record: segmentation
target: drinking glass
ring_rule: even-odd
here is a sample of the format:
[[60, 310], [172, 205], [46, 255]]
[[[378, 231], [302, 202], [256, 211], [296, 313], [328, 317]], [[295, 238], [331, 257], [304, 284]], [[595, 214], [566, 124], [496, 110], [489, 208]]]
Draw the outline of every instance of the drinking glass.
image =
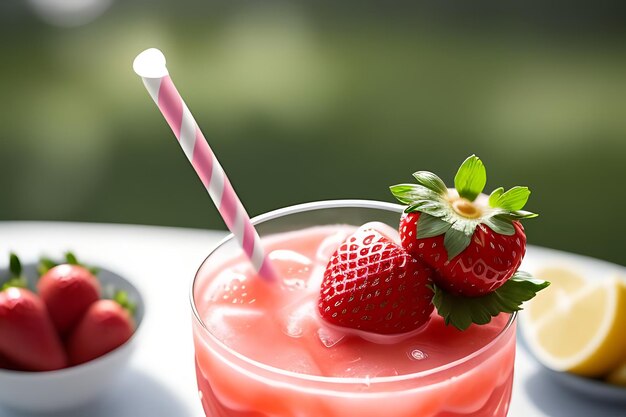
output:
[[[207, 417], [377, 417], [385, 416], [402, 417], [505, 417], [508, 411], [512, 387], [515, 350], [516, 314], [512, 314], [499, 333], [477, 350], [466, 356], [429, 370], [403, 375], [375, 377], [327, 377], [293, 372], [260, 363], [230, 348], [206, 326], [199, 313], [203, 301], [200, 288], [204, 288], [205, 280], [212, 279], [208, 271], [231, 257], [243, 256], [236, 239], [231, 235], [220, 242], [210, 253], [196, 274], [191, 289], [192, 316], [197, 378], [200, 398]], [[403, 207], [395, 204], [363, 200], [336, 200], [302, 204], [273, 211], [252, 219], [262, 238], [273, 234], [294, 231], [314, 226], [335, 225], [360, 225], [373, 221], [382, 222], [396, 228]]]

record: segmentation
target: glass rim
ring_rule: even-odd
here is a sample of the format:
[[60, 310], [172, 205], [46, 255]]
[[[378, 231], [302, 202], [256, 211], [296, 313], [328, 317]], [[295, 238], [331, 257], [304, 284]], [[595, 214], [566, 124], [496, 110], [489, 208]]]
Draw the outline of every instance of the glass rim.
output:
[[[260, 362], [238, 352], [223, 342], [210, 331], [202, 319], [196, 307], [194, 296], [194, 288], [200, 271], [211, 256], [224, 245], [234, 238], [234, 234], [230, 233], [213, 247], [198, 268], [192, 279], [190, 287], [189, 298], [194, 318], [200, 325], [204, 333], [208, 335], [215, 344], [228, 353], [252, 367], [277, 375], [303, 381], [331, 384], [350, 385], [359, 384], [374, 385], [412, 380], [434, 375], [461, 365], [484, 353], [497, 343], [508, 333], [516, 319], [517, 312], [511, 313], [507, 322], [491, 341], [479, 349], [459, 359], [427, 370], [400, 375], [375, 377], [332, 377], [299, 373], [283, 369]], [[252, 223], [256, 225], [274, 219], [307, 211], [340, 208], [352, 208], [379, 209], [403, 213], [404, 206], [398, 204], [372, 200], [350, 199], [341, 199], [339, 200], [324, 200], [293, 205], [267, 212], [251, 219]], [[224, 360], [224, 355], [218, 355]]]

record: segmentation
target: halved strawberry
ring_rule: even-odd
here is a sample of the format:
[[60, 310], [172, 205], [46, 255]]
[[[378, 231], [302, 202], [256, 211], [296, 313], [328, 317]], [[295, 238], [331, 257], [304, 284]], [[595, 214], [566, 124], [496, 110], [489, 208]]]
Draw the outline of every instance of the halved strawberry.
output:
[[471, 156], [464, 161], [455, 177], [455, 190], [449, 190], [439, 177], [430, 172], [420, 171], [413, 174], [419, 184], [402, 184], [390, 187], [392, 192], [398, 200], [408, 205], [400, 225], [400, 234], [403, 247], [413, 256], [420, 259], [436, 270], [435, 282], [442, 289], [454, 294], [473, 297], [488, 294], [503, 285], [517, 270], [525, 253], [526, 236], [519, 220], [537, 216], [522, 210], [531, 192], [527, 187], [515, 187], [505, 192], [503, 188], [495, 189], [488, 199], [482, 193], [486, 183], [486, 171], [479, 157]]
[[359, 229], [344, 241], [331, 257], [325, 272], [321, 288], [318, 309], [322, 317], [331, 324], [381, 334], [396, 334], [415, 330], [427, 322], [433, 310], [432, 300], [434, 292], [428, 287], [431, 282], [432, 270], [419, 261], [410, 256], [404, 249], [374, 229]]

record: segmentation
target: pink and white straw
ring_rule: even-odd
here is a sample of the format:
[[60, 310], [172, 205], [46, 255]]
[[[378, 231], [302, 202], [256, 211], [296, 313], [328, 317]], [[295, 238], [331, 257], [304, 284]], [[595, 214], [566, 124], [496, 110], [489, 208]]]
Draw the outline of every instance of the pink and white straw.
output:
[[238, 241], [259, 275], [268, 280], [275, 280], [275, 273], [268, 258], [265, 254], [258, 235], [248, 215], [221, 166], [197, 124], [190, 111], [175, 87], [167, 71], [165, 58], [160, 50], [152, 48], [144, 51], [135, 58], [133, 65], [134, 71], [141, 77], [148, 92], [155, 102], [178, 140], [183, 151], [194, 168], [219, 211], [229, 229]]

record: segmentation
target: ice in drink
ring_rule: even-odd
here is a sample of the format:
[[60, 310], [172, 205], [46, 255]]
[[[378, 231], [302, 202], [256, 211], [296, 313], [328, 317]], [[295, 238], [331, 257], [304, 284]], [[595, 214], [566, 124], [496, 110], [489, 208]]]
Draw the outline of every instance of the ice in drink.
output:
[[207, 260], [198, 273], [193, 293], [198, 316], [194, 323], [197, 373], [202, 401], [207, 417], [378, 417], [387, 415], [397, 417], [505, 417], [511, 392], [515, 349], [514, 324], [508, 314], [501, 314], [486, 325], [474, 325], [464, 331], [445, 325], [436, 312], [424, 327], [408, 334], [389, 336], [359, 334], [330, 325], [320, 318], [316, 310], [321, 279], [331, 253], [355, 228], [348, 226], [323, 226], [306, 228], [265, 238], [264, 244], [283, 280], [282, 285], [270, 286], [257, 276], [244, 256]]

